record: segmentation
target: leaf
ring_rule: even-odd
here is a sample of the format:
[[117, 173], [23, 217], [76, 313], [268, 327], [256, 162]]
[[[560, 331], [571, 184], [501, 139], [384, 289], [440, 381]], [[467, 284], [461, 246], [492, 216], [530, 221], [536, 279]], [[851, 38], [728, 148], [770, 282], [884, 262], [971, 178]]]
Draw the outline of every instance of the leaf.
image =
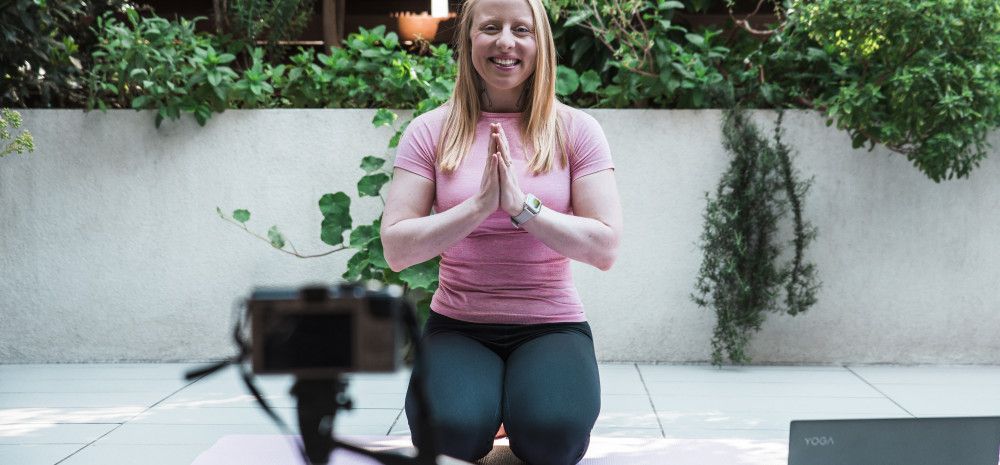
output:
[[350, 198], [342, 192], [338, 192], [334, 194], [326, 194], [322, 196], [319, 202], [319, 207], [324, 217], [321, 227], [321, 240], [326, 244], [335, 246], [343, 244], [343, 232], [351, 228], [352, 220], [350, 214]]
[[591, 14], [590, 10], [585, 9], [577, 12], [568, 18], [563, 24], [563, 28], [568, 28], [576, 25], [588, 18]]
[[359, 279], [362, 273], [362, 270], [369, 266], [368, 259], [368, 252], [360, 250], [352, 256], [348, 261], [347, 266], [347, 271], [343, 273], [342, 278], [349, 281], [354, 281]]
[[129, 7], [125, 11], [127, 18], [134, 28], [138, 23], [139, 19], [139, 15], [138, 11], [134, 8]]
[[689, 33], [685, 35], [686, 39], [693, 44], [700, 47], [704, 46], [705, 42], [704, 37], [693, 33]]
[[774, 104], [775, 99], [772, 86], [769, 84], [765, 84], [760, 87], [761, 93], [765, 100], [766, 101], [771, 104]]
[[692, 106], [695, 108], [702, 108], [703, 106], [704, 94], [700, 90], [696, 90], [691, 94]]
[[680, 9], [684, 9], [684, 5], [681, 1], [672, 0], [660, 3], [659, 8], [661, 10]]
[[383, 246], [381, 241], [372, 241], [369, 246], [368, 250], [369, 252], [368, 261], [373, 266], [384, 269], [388, 269], [389, 266], [384, 256]]
[[377, 110], [372, 122], [375, 127], [379, 127], [387, 125], [391, 125], [397, 118], [396, 114], [384, 108], [381, 108]]
[[433, 295], [430, 295], [416, 303], [416, 310], [418, 321], [422, 324], [426, 321], [429, 316], [431, 310], [430, 305], [432, 301]]
[[438, 284], [439, 266], [439, 259], [435, 258], [412, 266], [405, 269], [400, 272], [400, 279], [406, 283], [412, 289], [424, 289], [431, 291], [436, 290]]
[[601, 79], [597, 72], [591, 69], [586, 71], [580, 75], [579, 80], [582, 92], [587, 93], [595, 93], [601, 84]]
[[232, 215], [233, 219], [238, 222], [243, 223], [247, 222], [250, 218], [250, 211], [243, 209], [234, 210]]
[[272, 246], [279, 249], [283, 248], [285, 244], [285, 240], [283, 236], [275, 225], [269, 229], [267, 234]]
[[813, 47], [808, 47], [806, 56], [809, 61], [820, 61], [826, 60], [830, 57], [825, 50]]
[[365, 247], [373, 240], [380, 240], [379, 230], [371, 225], [364, 225], [353, 229], [350, 235], [349, 242], [350, 247], [357, 249], [361, 249]]
[[613, 43], [615, 41], [616, 37], [616, 31], [612, 30], [609, 30], [604, 33], [604, 38], [605, 42], [609, 43]]
[[592, 48], [594, 41], [594, 37], [582, 36], [574, 42], [571, 48], [573, 51], [571, 61], [571, 65], [577, 65], [586, 52]]
[[557, 69], [557, 74], [556, 93], [560, 95], [567, 95], [571, 94], [577, 90], [580, 84], [578, 75], [576, 71], [560, 64]]
[[380, 195], [379, 193], [383, 185], [389, 181], [390, 179], [388, 175], [384, 173], [377, 173], [362, 177], [357, 184], [359, 196], [370, 196], [375, 197]]
[[379, 169], [385, 164], [386, 160], [382, 158], [374, 156], [365, 156], [362, 161], [361, 168], [367, 173], [371, 173]]

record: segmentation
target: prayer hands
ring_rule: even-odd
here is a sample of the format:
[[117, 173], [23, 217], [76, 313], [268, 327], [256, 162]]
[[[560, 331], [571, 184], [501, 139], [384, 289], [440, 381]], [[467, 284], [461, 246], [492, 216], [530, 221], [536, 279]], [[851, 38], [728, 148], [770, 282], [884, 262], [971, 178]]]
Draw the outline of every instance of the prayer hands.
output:
[[500, 189], [498, 165], [502, 164], [500, 153], [495, 150], [491, 141], [488, 154], [481, 181], [481, 188], [477, 198], [479, 206], [487, 212], [492, 213], [499, 207]]
[[500, 162], [497, 167], [499, 172], [499, 207], [511, 216], [515, 216], [523, 210], [525, 195], [519, 186], [515, 171], [512, 168], [512, 159], [510, 153], [509, 144], [501, 123], [491, 123], [491, 130], [489, 148], [491, 154], [499, 154]]

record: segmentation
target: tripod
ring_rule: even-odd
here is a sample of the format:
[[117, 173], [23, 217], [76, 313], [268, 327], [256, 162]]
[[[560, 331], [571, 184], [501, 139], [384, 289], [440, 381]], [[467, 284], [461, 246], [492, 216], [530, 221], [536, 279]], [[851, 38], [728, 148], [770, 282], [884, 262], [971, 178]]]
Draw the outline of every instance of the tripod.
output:
[[[333, 435], [334, 423], [338, 409], [352, 408], [352, 401], [346, 397], [347, 382], [343, 377], [342, 369], [351, 366], [331, 362], [319, 367], [322, 375], [298, 376], [290, 394], [296, 397], [299, 429], [303, 442], [300, 452], [307, 465], [320, 465], [327, 464], [334, 449], [339, 448], [372, 458], [385, 465], [435, 465], [445, 463], [462, 464], [466, 462], [437, 455], [432, 430], [432, 423], [421, 371], [415, 367], [412, 380], [419, 414], [414, 419], [427, 434], [422, 435], [415, 457], [383, 452], [372, 452], [355, 445], [337, 440]], [[370, 295], [359, 285], [343, 284], [336, 288], [305, 288], [294, 294], [283, 290], [256, 292], [247, 303], [237, 302], [247, 308], [244, 315], [236, 320], [233, 330], [233, 338], [239, 351], [236, 356], [187, 373], [186, 379], [193, 380], [209, 375], [231, 364], [236, 366], [247, 388], [259, 405], [278, 427], [288, 434], [293, 434], [265, 400], [253, 381], [254, 376], [245, 362], [251, 358], [252, 348], [264, 345], [264, 334], [258, 334], [254, 340], [247, 339], [246, 323], [250, 321], [250, 303], [260, 300], [271, 304], [258, 308], [256, 315], [262, 315], [272, 310], [274, 302], [309, 302], [315, 306], [332, 300], [329, 296], [342, 296], [350, 300], [364, 299], [381, 303], [370, 308], [382, 318], [399, 318], [405, 325], [413, 343], [415, 357], [419, 361], [422, 357], [418, 327], [413, 303], [401, 298], [402, 294], [384, 293]], [[316, 342], [309, 340], [310, 333], [293, 343], [282, 339], [281, 344], [306, 346]], [[292, 367], [279, 364], [279, 369], [270, 373], [293, 373]], [[298, 325], [308, 324], [301, 320], [295, 320]], [[257, 322], [267, 327], [267, 321], [262, 320]], [[305, 314], [289, 312], [290, 315], [300, 316]], [[401, 305], [398, 311], [393, 303]], [[354, 311], [362, 311], [360, 307], [355, 307]]]
[[297, 379], [291, 390], [291, 394], [296, 397], [299, 428], [303, 442], [305, 455], [311, 465], [327, 464], [334, 449], [343, 448], [359, 454], [371, 457], [385, 465], [435, 465], [439, 462], [429, 447], [421, 447], [415, 457], [379, 452], [371, 452], [354, 445], [338, 441], [333, 434], [334, 421], [338, 410], [352, 408], [352, 400], [345, 395], [348, 383], [341, 375], [333, 379]]

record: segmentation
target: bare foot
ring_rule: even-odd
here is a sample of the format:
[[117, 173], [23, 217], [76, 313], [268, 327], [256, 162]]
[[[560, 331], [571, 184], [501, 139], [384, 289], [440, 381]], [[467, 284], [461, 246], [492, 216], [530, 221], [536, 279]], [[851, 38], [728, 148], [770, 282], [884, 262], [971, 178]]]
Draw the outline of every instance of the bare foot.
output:
[[507, 437], [503, 424], [501, 422], [501, 424], [498, 431], [495, 436], [495, 439], [499, 439]]

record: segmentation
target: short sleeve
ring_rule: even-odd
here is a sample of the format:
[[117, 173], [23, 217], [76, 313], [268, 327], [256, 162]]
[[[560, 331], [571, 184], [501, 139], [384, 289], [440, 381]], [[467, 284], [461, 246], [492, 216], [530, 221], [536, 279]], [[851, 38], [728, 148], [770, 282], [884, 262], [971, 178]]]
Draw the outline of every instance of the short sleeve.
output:
[[432, 181], [436, 181], [435, 160], [435, 142], [432, 132], [424, 119], [419, 117], [411, 122], [404, 131], [397, 148], [394, 166], [414, 173]]
[[587, 113], [578, 110], [573, 113], [573, 120], [568, 131], [570, 139], [570, 154], [569, 158], [571, 177], [571, 182], [583, 176], [607, 169], [615, 169], [611, 156], [609, 145], [603, 130], [597, 120]]

